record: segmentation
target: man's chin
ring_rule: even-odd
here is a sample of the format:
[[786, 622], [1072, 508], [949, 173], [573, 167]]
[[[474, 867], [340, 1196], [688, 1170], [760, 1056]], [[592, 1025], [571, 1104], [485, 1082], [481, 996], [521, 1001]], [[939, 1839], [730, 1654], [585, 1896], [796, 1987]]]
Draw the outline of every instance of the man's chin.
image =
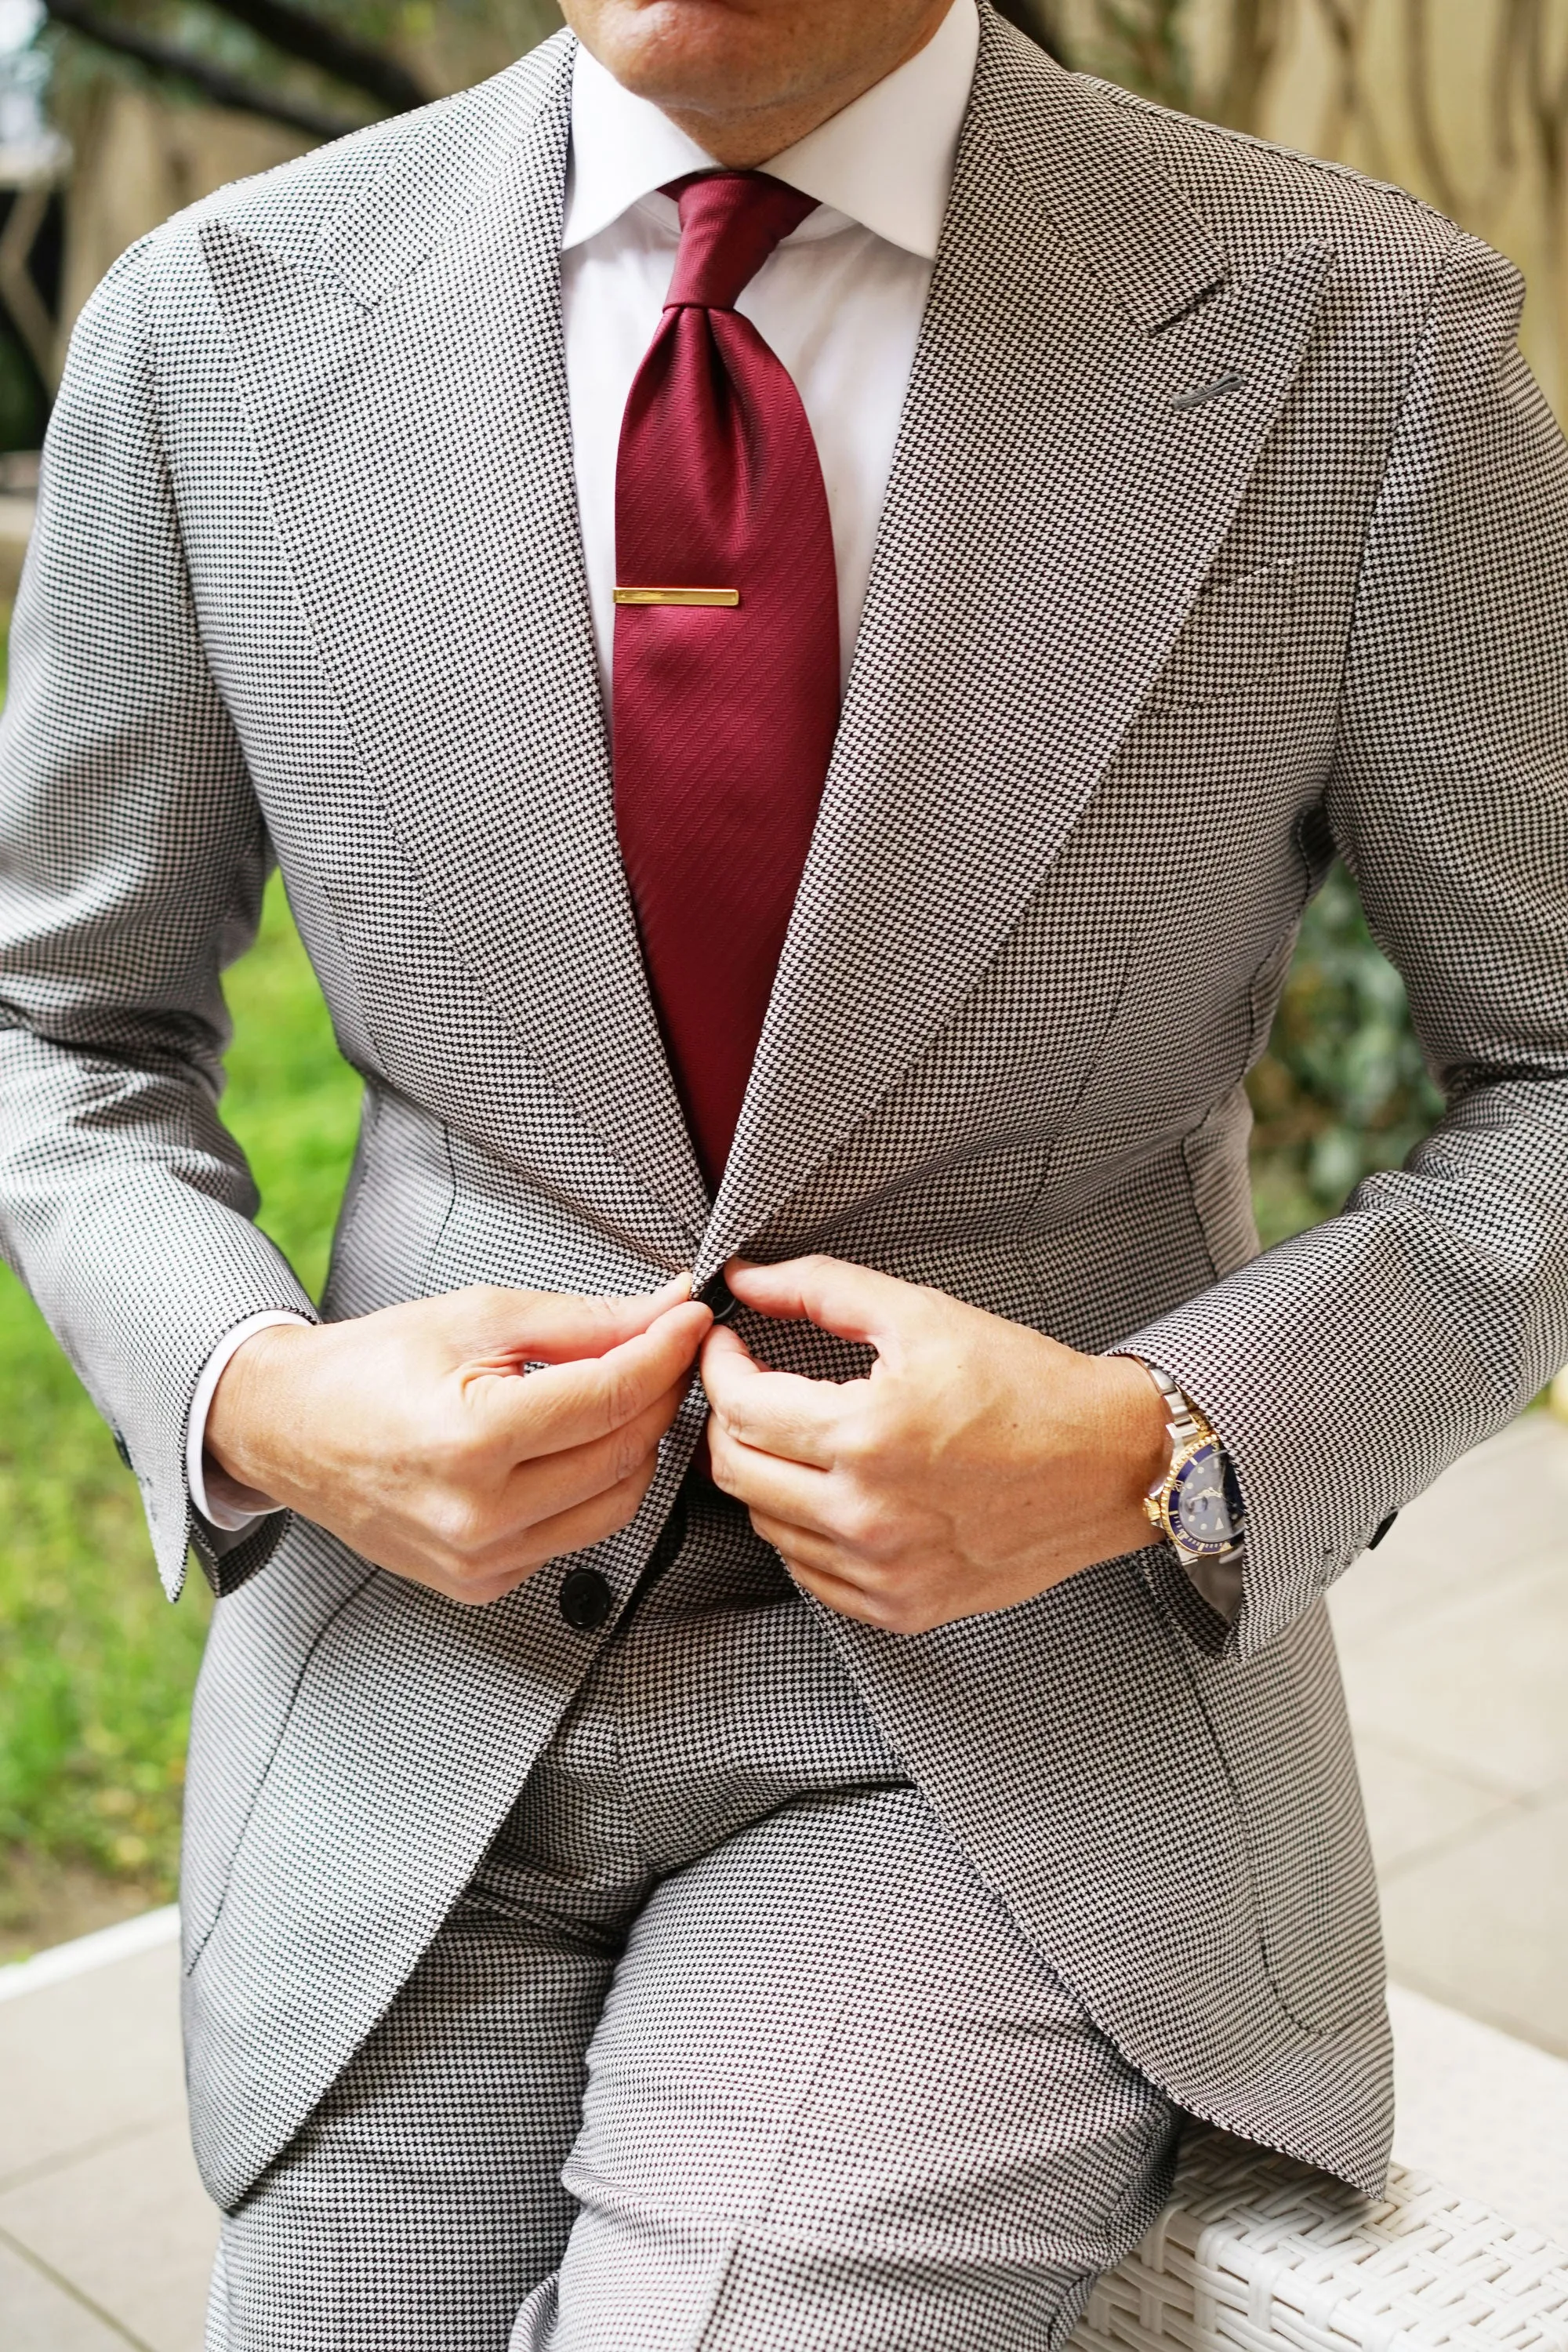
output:
[[752, 108], [760, 113], [808, 101], [821, 75], [820, 63], [793, 58], [794, 44], [776, 6], [747, 5], [747, 0], [586, 0], [563, 10], [576, 35], [623, 87], [678, 120], [700, 141], [702, 118], [731, 124]]

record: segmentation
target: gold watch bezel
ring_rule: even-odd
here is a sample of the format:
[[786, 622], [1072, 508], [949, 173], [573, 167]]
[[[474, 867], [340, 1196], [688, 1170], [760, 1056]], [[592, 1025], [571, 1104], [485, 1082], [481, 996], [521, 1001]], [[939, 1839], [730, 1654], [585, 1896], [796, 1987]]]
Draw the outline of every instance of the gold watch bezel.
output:
[[1236, 1550], [1241, 1539], [1239, 1528], [1222, 1540], [1201, 1543], [1176, 1524], [1170, 1507], [1187, 1466], [1204, 1451], [1212, 1449], [1224, 1459], [1217, 1434], [1198, 1412], [1190, 1406], [1197, 1429], [1192, 1437], [1173, 1442], [1171, 1461], [1157, 1486], [1144, 1497], [1144, 1512], [1151, 1522], [1181, 1555], [1194, 1559], [1212, 1559]]

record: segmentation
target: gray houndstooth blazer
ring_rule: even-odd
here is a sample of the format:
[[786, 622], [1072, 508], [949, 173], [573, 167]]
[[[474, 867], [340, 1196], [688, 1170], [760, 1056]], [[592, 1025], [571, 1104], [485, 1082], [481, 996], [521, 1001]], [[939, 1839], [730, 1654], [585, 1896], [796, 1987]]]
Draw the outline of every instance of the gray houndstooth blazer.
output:
[[[184, 1895], [194, 2116], [208, 2185], [232, 2203], [289, 2136], [411, 1970], [602, 1642], [563, 1622], [556, 1568], [488, 1612], [458, 1611], [295, 1522], [226, 1541], [194, 1520], [181, 1467], [190, 1396], [216, 1339], [249, 1313], [310, 1303], [252, 1217], [256, 1194], [219, 1115], [223, 965], [247, 944], [274, 856], [367, 1100], [325, 1311], [338, 1317], [479, 1281], [596, 1291], [652, 1288], [672, 1269], [821, 1248], [942, 1288], [1092, 1350], [1136, 1339], [1211, 1412], [1234, 1454], [1252, 1517], [1244, 1600], [1226, 1624], [1157, 1549], [1107, 1563], [1024, 1606], [908, 1640], [832, 1621], [877, 1717], [949, 1830], [1123, 2052], [1189, 2108], [1373, 2187], [1389, 2137], [1388, 2056], [1374, 1891], [1323, 1594], [1388, 1514], [1521, 1405], [1568, 1349], [1568, 454], [1514, 346], [1519, 282], [1498, 257], [1399, 193], [1067, 77], [990, 15], [832, 771], [733, 1154], [716, 1203], [705, 1197], [659, 1045], [619, 864], [574, 496], [557, 290], [571, 48], [563, 36], [488, 85], [221, 194], [152, 236], [118, 265], [76, 333], [18, 615], [0, 778], [0, 1189], [9, 1249], [135, 1466], [171, 1591], [192, 1543], [221, 1593], [195, 1726]], [[1249, 1208], [1244, 1074], [1264, 1045], [1301, 909], [1337, 846], [1400, 969], [1450, 1109], [1432, 1140], [1312, 1233], [1260, 1257]], [[591, 1556], [624, 1597], [647, 1558], [697, 1435], [694, 1402], [636, 1525]], [[752, 1334], [776, 1360], [840, 1374], [853, 1351], [798, 1329]]]

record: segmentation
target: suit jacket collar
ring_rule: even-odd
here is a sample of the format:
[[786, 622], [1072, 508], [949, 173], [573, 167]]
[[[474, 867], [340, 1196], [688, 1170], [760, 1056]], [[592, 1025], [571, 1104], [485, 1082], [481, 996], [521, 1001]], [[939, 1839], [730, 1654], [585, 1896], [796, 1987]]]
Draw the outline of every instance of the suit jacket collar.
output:
[[[871, 1111], [968, 994], [1028, 902], [1111, 758], [1223, 538], [1300, 359], [1330, 256], [1311, 246], [1238, 285], [1212, 234], [1160, 173], [1120, 107], [1056, 68], [989, 12], [836, 754], [734, 1150], [710, 1217], [653, 1018], [618, 854], [573, 481], [558, 283], [573, 49], [562, 36], [491, 85], [419, 119], [309, 241], [279, 237], [264, 199], [209, 217], [202, 231], [287, 550], [325, 658], [405, 851], [479, 983], [587, 1123], [692, 1231], [700, 1276], [743, 1244]], [[1232, 392], [1189, 408], [1180, 398], [1233, 374]]]
[[572, 45], [560, 36], [496, 81], [415, 121], [360, 191], [329, 215], [310, 247], [281, 249], [266, 207], [218, 215], [202, 232], [279, 526], [313, 631], [391, 824], [457, 950], [493, 1004], [604, 1145], [697, 1235], [708, 1206], [649, 1000], [616, 837], [608, 752], [591, 633], [573, 471], [560, 305], [560, 231], [569, 122]]
[[1137, 712], [1226, 532], [1300, 362], [1331, 256], [1312, 244], [1239, 283], [1213, 235], [1161, 173], [1119, 104], [1063, 72], [987, 9], [974, 91], [908, 399], [835, 757], [734, 1148], [700, 1257], [700, 1274], [747, 1243], [868, 1116], [963, 1004], [1040, 887]]
[[1083, 77], [1071, 75], [1019, 38], [988, 8], [971, 116], [972, 150], [987, 147], [1006, 164], [1057, 234], [1068, 241], [1101, 282], [1107, 295], [1144, 334], [1152, 337], [1226, 283], [1231, 274], [1224, 247], [1157, 165], [1122, 100]]

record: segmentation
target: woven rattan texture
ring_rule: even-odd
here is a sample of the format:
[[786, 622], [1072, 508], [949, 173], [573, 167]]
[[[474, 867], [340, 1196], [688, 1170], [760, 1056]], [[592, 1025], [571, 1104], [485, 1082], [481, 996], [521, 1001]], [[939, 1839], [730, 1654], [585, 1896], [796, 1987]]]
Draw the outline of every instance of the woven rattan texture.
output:
[[1481, 2204], [1426, 2176], [1394, 2167], [1385, 2198], [1373, 2202], [1321, 2174], [1218, 2132], [1202, 2129], [1188, 2140], [1172, 2202], [1140, 2249], [1098, 2285], [1072, 2341], [1072, 2352], [1217, 2352], [1222, 2346], [1241, 2352], [1396, 2352], [1396, 2347], [1509, 2347], [1509, 2352], [1564, 2352], [1568, 2345], [1568, 2249], [1531, 2229], [1513, 2226]]

